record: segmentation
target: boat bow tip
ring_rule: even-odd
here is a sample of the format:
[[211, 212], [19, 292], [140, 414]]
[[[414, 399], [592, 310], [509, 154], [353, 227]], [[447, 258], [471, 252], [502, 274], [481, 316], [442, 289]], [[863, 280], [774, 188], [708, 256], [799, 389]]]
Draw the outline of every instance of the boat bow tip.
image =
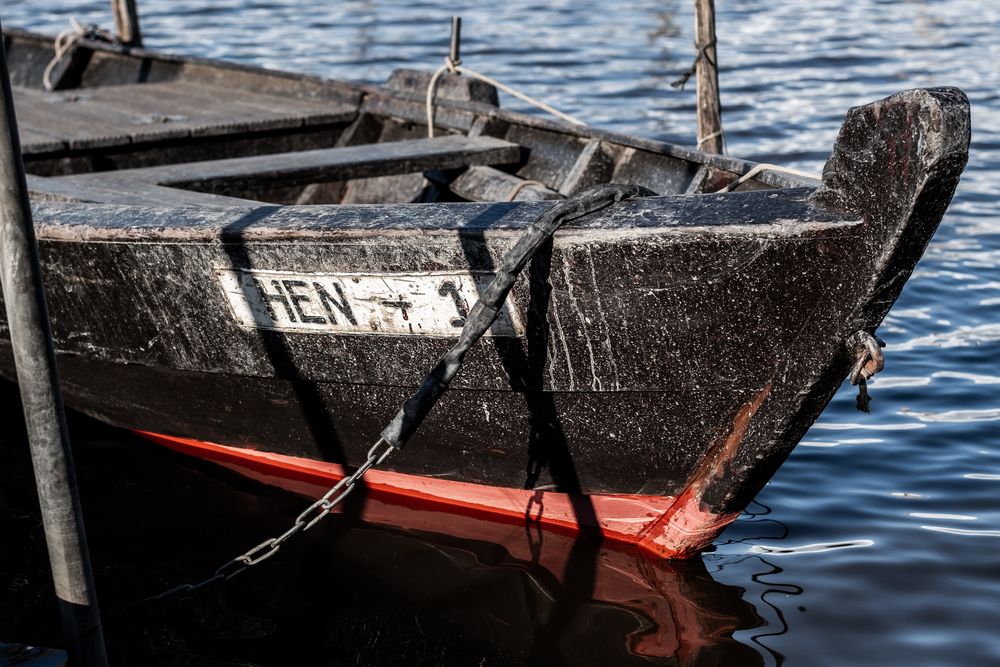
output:
[[950, 201], [954, 188], [967, 161], [971, 132], [969, 100], [962, 90], [952, 87], [907, 90], [878, 101], [849, 109], [830, 157], [824, 167], [822, 185], [813, 196], [816, 202], [870, 216], [882, 217], [910, 210], [915, 203], [928, 204], [924, 195], [931, 185], [941, 213]]

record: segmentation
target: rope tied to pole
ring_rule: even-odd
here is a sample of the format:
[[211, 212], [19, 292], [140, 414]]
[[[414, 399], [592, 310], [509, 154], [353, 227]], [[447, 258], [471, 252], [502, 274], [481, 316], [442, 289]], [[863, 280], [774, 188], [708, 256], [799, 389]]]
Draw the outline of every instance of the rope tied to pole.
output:
[[671, 87], [683, 90], [690, 78], [696, 74], [699, 62], [704, 59], [715, 68], [718, 65], [707, 55], [707, 49], [716, 46], [718, 40], [714, 39], [700, 46], [696, 45], [697, 51], [696, 55], [689, 69], [682, 73], [677, 79], [670, 83]]
[[434, 101], [440, 77], [446, 73], [457, 75], [465, 75], [487, 83], [508, 94], [567, 122], [577, 125], [587, 125], [584, 121], [561, 111], [544, 102], [530, 96], [494, 79], [462, 65], [461, 59], [454, 59], [450, 56], [446, 56], [443, 65], [436, 70], [432, 76], [428, 85], [426, 95], [426, 111], [428, 134], [429, 139], [434, 137]]
[[109, 43], [117, 43], [117, 38], [111, 32], [94, 24], [82, 25], [76, 18], [70, 17], [71, 27], [58, 33], [54, 41], [54, 56], [43, 71], [43, 85], [46, 90], [51, 92], [56, 88], [50, 78], [55, 68], [62, 60], [65, 55], [79, 42], [84, 39]]
[[709, 142], [713, 139], [717, 137], [723, 137], [723, 143], [725, 143], [725, 138], [724, 131], [721, 129], [705, 136], [700, 139], [697, 144], [697, 147], [700, 151], [703, 147], [703, 145]]

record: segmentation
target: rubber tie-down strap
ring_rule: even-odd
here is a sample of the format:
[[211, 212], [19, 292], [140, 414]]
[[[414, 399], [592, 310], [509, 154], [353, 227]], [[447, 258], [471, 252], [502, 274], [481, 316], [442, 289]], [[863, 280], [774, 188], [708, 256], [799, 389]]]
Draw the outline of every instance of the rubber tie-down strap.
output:
[[651, 191], [637, 185], [603, 185], [569, 198], [553, 206], [531, 224], [521, 235], [512, 249], [505, 254], [495, 275], [470, 311], [457, 342], [436, 364], [426, 376], [418, 389], [403, 405], [381, 435], [383, 439], [397, 449], [402, 448], [418, 428], [458, 372], [468, 351], [485, 333], [496, 319], [519, 274], [539, 249], [565, 222], [578, 219], [598, 212], [619, 201], [654, 195]]

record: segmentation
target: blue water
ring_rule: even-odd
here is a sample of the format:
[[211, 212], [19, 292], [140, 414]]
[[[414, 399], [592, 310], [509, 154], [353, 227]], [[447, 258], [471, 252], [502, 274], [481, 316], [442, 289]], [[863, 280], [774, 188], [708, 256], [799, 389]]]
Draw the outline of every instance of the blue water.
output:
[[[845, 387], [754, 504], [702, 558], [714, 581], [738, 591], [736, 606], [749, 606], [756, 620], [735, 623], [734, 638], [743, 648], [720, 663], [807, 664], [1000, 665], [1000, 222], [996, 176], [1000, 162], [1000, 3], [990, 0], [838, 1], [780, 2], [717, 0], [720, 77], [728, 151], [740, 156], [819, 172], [847, 108], [916, 86], [954, 85], [966, 91], [973, 104], [973, 142], [969, 163], [945, 221], [880, 332], [888, 344], [886, 369], [871, 385], [872, 415], [857, 413], [852, 388]], [[298, 0], [139, 0], [147, 47], [360, 81], [381, 82], [396, 66], [436, 68], [447, 49], [449, 15], [464, 17], [464, 64], [509, 83], [599, 127], [688, 144], [694, 143], [693, 85], [679, 92], [667, 84], [692, 61], [692, 2], [672, 0], [611, 5], [593, 0], [509, 0], [501, 4]], [[56, 33], [73, 15], [82, 21], [111, 24], [106, 2], [6, 0], [1, 11], [4, 25]], [[368, 625], [355, 630], [368, 643], [392, 641], [391, 634]], [[333, 662], [369, 662], [370, 653], [353, 649]], [[413, 653], [409, 643], [398, 654], [420, 661], [453, 653]], [[589, 630], [591, 642], [602, 640], [599, 624]], [[524, 108], [516, 99], [501, 99], [505, 107]]]

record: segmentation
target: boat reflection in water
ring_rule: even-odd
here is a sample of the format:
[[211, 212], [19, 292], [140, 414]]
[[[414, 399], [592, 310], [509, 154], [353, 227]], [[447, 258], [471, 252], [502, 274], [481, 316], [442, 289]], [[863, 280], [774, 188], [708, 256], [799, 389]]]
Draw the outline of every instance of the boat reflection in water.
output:
[[[599, 537], [560, 534], [523, 522], [519, 525], [384, 502], [359, 488], [344, 511], [285, 544], [276, 556], [224, 584], [207, 586], [193, 593], [135, 605], [135, 600], [210, 574], [221, 563], [268, 536], [280, 534], [323, 487], [288, 478], [266, 478], [257, 470], [196, 460], [85, 419], [74, 419], [83, 499], [110, 650], [121, 664], [224, 664], [249, 660], [257, 664], [275, 664], [320, 655], [333, 662], [383, 663], [397, 661], [504, 664], [531, 662], [549, 664], [763, 664], [762, 654], [732, 637], [734, 633], [766, 624], [739, 588], [714, 581], [701, 558], [680, 562], [654, 561], [602, 543]], [[21, 605], [4, 605], [0, 624], [16, 633], [35, 623], [31, 636], [2, 636], [7, 641], [58, 643], [58, 623], [38, 589], [49, 586], [43, 551], [34, 558], [4, 556], [3, 579], [27, 581], [36, 587], [31, 614]], [[19, 546], [43, 550], [37, 519], [25, 519], [31, 485], [26, 454], [3, 468], [2, 488], [11, 489], [2, 521]], [[33, 563], [31, 573], [18, 572], [27, 561]]]
[[[379, 530], [380, 536], [342, 533], [343, 544], [331, 547], [339, 554], [331, 562], [347, 568], [346, 577], [364, 577], [368, 586], [384, 590], [387, 605], [393, 605], [396, 594], [410, 599], [417, 614], [420, 609], [446, 614], [471, 637], [502, 634], [489, 642], [516, 656], [536, 659], [559, 656], [572, 663], [624, 660], [629, 656], [672, 658], [681, 665], [711, 663], [721, 656], [752, 658], [756, 652], [732, 639], [733, 632], [760, 624], [752, 607], [741, 599], [741, 589], [714, 582], [701, 559], [685, 561], [654, 561], [637, 552], [606, 546], [598, 535], [566, 535], [543, 528], [529, 519], [517, 524], [391, 503], [370, 495], [347, 509], [346, 514], [361, 513], [356, 532]], [[277, 478], [231, 463], [225, 466], [247, 477], [313, 498], [321, 496], [326, 487], [297, 480]], [[544, 512], [544, 494], [540, 492], [531, 512]], [[353, 539], [371, 543], [352, 551], [349, 545]]]

